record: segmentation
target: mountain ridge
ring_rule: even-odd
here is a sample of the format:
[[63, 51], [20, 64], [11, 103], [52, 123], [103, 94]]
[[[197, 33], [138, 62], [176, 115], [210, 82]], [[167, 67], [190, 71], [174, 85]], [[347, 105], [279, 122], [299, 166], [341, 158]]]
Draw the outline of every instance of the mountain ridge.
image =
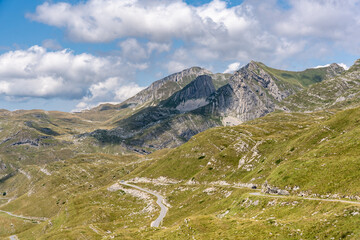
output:
[[[252, 61], [234, 73], [229, 79], [228, 83], [214, 91], [213, 80], [210, 75], [200, 75], [183, 88], [166, 99], [153, 106], [141, 109], [133, 115], [115, 122], [115, 127], [110, 130], [100, 130], [89, 134], [103, 143], [120, 142], [126, 146], [147, 152], [167, 147], [177, 146], [189, 140], [191, 136], [210, 127], [221, 126], [226, 122], [239, 123], [261, 117], [278, 109], [287, 110], [280, 102], [289, 96], [307, 87], [310, 83], [314, 84], [328, 77], [343, 72], [343, 68], [335, 64], [328, 67], [298, 72], [286, 72], [287, 79], [277, 78], [278, 72], [284, 73], [280, 70], [271, 69], [260, 63]], [[189, 86], [194, 87], [198, 82], [209, 91], [196, 101], [193, 100], [191, 94], [185, 94]], [[201, 91], [199, 86], [194, 91]], [[178, 108], [180, 101], [184, 104]], [[306, 79], [302, 83], [299, 79]], [[176, 118], [182, 119], [179, 122]], [[189, 105], [185, 106], [186, 101]]]

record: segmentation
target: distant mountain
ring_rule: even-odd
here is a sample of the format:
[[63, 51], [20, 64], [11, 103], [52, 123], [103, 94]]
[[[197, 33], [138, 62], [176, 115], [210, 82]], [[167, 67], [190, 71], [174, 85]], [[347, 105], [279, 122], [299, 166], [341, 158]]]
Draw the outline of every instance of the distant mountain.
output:
[[176, 92], [183, 88], [200, 75], [207, 75], [212, 77], [213, 84], [216, 89], [228, 83], [231, 74], [222, 74], [220, 73], [214, 74], [208, 70], [198, 67], [192, 67], [166, 77], [154, 82], [148, 87], [127, 100], [119, 104], [103, 104], [90, 110], [77, 113], [79, 115], [90, 120], [109, 121], [110, 124], [123, 118], [128, 117], [141, 109], [152, 106], [156, 106], [159, 102], [168, 98]]
[[[300, 72], [283, 71], [270, 68], [261, 63], [253, 61], [236, 72], [229, 78], [228, 83], [216, 90], [215, 83], [220, 82], [212, 77], [217, 75], [209, 74], [201, 75], [186, 85], [190, 78], [185, 76], [194, 75], [208, 72], [202, 69], [196, 68], [189, 69], [154, 83], [147, 89], [123, 103], [134, 107], [147, 105], [126, 118], [122, 118], [115, 122], [116, 127], [110, 130], [98, 130], [90, 134], [103, 143], [118, 143], [141, 152], [150, 152], [157, 149], [177, 146], [189, 140], [192, 136], [209, 128], [217, 126], [237, 124], [263, 116], [278, 109], [287, 109], [280, 103], [286, 98], [304, 89], [313, 84], [343, 72], [343, 68], [335, 64], [328, 67], [307, 70]], [[175, 93], [175, 88], [168, 88], [175, 83], [179, 82], [185, 86], [177, 85], [182, 88]], [[173, 95], [168, 96], [169, 92]]]

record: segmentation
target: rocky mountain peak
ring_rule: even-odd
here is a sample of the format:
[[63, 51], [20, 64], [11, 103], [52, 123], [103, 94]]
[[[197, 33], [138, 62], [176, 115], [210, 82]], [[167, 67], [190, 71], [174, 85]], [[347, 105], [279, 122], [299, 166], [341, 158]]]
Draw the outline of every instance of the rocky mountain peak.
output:
[[327, 68], [327, 77], [330, 78], [334, 77], [340, 74], [345, 71], [345, 69], [336, 63], [334, 63], [330, 64]]
[[[255, 61], [251, 61], [250, 63], [238, 70], [230, 80], [230, 84], [235, 93], [241, 94], [243, 94], [243, 91], [247, 92], [250, 90], [252, 93], [255, 89], [255, 94], [257, 95], [264, 90], [271, 94], [273, 98], [277, 100], [281, 100], [291, 94], [289, 93], [280, 91], [279, 87], [278, 87], [274, 78], [260, 66]], [[248, 88], [252, 85], [251, 89]]]
[[137, 94], [133, 97], [125, 101], [124, 103], [134, 105], [141, 105], [145, 103], [149, 103], [156, 102], [166, 99], [171, 96], [175, 92], [180, 90], [188, 84], [192, 80], [198, 76], [206, 74], [212, 74], [211, 72], [203, 68], [197, 67], [192, 67], [182, 71], [168, 76], [153, 83], [147, 88]]
[[213, 73], [208, 70], [200, 67], [195, 67], [197, 66], [186, 69], [185, 69], [180, 72], [175, 73], [171, 75], [160, 80], [158, 81], [160, 82], [173, 81], [178, 82], [182, 82], [185, 76], [186, 77], [192, 75], [198, 75], [196, 76], [207, 74], [211, 74]]
[[252, 60], [246, 65], [246, 69], [247, 68], [250, 70], [258, 69], [259, 67], [257, 63], [258, 62], [256, 62]]
[[238, 75], [242, 73], [240, 72], [249, 71], [254, 71], [260, 68], [256, 61], [251, 60], [248, 64], [244, 66], [235, 72], [234, 75]]

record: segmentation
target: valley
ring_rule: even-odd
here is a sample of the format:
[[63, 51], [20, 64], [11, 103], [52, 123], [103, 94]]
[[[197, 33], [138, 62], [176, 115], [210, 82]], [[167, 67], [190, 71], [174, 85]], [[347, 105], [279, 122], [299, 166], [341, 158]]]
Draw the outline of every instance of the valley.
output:
[[161, 79], [125, 102], [116, 105], [104, 104], [90, 110], [76, 113], [50, 112], [38, 110], [12, 112], [4, 110], [0, 112], [0, 223], [0, 238], [5, 239], [358, 239], [360, 235], [360, 124], [359, 88], [360, 84], [360, 59], [348, 71], [336, 64], [326, 67], [294, 72], [274, 69], [253, 61], [232, 74], [212, 73], [205, 69], [194, 67]]

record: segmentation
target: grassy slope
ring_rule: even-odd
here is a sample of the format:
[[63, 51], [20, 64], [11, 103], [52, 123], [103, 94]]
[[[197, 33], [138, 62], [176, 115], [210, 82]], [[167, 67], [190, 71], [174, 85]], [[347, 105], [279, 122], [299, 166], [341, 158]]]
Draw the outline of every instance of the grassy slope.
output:
[[[356, 239], [360, 236], [360, 232], [357, 227], [360, 223], [360, 219], [357, 214], [360, 210], [359, 206], [348, 204], [314, 201], [291, 197], [286, 197], [280, 199], [249, 195], [249, 189], [236, 189], [229, 187], [215, 187], [212, 193], [207, 192], [208, 186], [198, 185], [189, 186], [181, 185], [156, 186], [148, 184], [143, 187], [155, 189], [167, 197], [167, 201], [172, 205], [163, 224], [166, 228], [159, 229], [149, 228], [151, 220], [157, 215], [149, 216], [141, 212], [145, 205], [137, 199], [121, 192], [111, 193], [105, 190], [85, 193], [75, 198], [66, 204], [65, 210], [49, 222], [45, 222], [17, 235], [25, 239], [108, 239], [112, 236], [116, 239], [188, 239], [192, 237], [199, 239], [265, 239], [269, 238], [284, 239], [327, 239], [333, 237], [337, 239], [344, 238]], [[97, 229], [96, 234], [90, 227]]]
[[[338, 193], [344, 195], [360, 195], [359, 155], [360, 143], [358, 136], [360, 130], [358, 123], [360, 116], [360, 108], [337, 112], [320, 112], [309, 114], [291, 113], [275, 113], [251, 122], [234, 127], [214, 128], [194, 136], [189, 142], [175, 149], [160, 157], [146, 169], [139, 171], [139, 175], [151, 177], [168, 176], [172, 178], [189, 180], [193, 178], [201, 182], [205, 181], [226, 180], [232, 182], [251, 182], [260, 184], [267, 180], [272, 184], [283, 188], [299, 186], [301, 191], [311, 191], [319, 194]], [[240, 159], [244, 160], [242, 166], [238, 168]]]
[[80, 153], [86, 153], [101, 152], [108, 153], [127, 152], [122, 146], [111, 145], [103, 146], [99, 144], [93, 139], [80, 138], [76, 135], [86, 132], [92, 131], [99, 128], [105, 128], [99, 123], [82, 119], [75, 115], [69, 113], [53, 112], [48, 112], [40, 110], [32, 110], [29, 111], [1, 112], [0, 117], [0, 178], [25, 165], [31, 164], [35, 164], [39, 165], [51, 162], [70, 158]]
[[315, 83], [321, 82], [323, 80], [327, 77], [327, 68], [307, 69], [306, 70], [297, 72], [293, 71], [288, 71], [271, 68], [267, 66], [262, 63], [256, 63], [260, 66], [266, 71], [277, 78], [278, 79], [289, 84], [303, 88], [309, 87], [311, 85]]
[[[106, 191], [106, 188], [117, 179], [121, 178], [133, 170], [142, 158], [134, 155], [117, 156], [102, 154], [91, 154], [89, 155], [80, 155], [75, 158], [53, 163], [43, 166], [49, 174], [44, 173], [39, 166], [33, 165], [22, 168], [30, 178], [25, 177], [23, 173], [18, 173], [0, 186], [2, 190], [8, 192], [7, 197], [16, 199], [1, 207], [2, 210], [25, 216], [31, 216], [51, 218], [51, 222], [47, 221], [42, 225], [28, 226], [27, 221], [17, 219], [20, 228], [17, 232], [25, 230], [32, 226], [28, 236], [24, 239], [38, 239], [43, 233], [43, 227], [50, 228], [51, 235], [58, 236], [66, 236], [59, 233], [60, 228], [63, 230], [71, 227], [72, 231], [65, 231], [65, 233], [79, 230], [84, 223], [89, 224], [93, 222], [104, 223], [104, 228], [108, 230], [106, 223], [111, 223], [112, 228], [116, 228], [117, 224], [126, 224], [125, 220], [120, 220], [113, 226], [113, 220], [130, 213], [134, 208], [144, 208], [144, 203], [134, 201], [134, 197], [125, 195], [123, 201], [119, 198], [119, 193]], [[146, 214], [139, 211], [139, 219], [147, 218]], [[8, 217], [0, 215], [0, 221], [8, 221]], [[0, 236], [6, 236], [9, 231], [0, 232]], [[133, 204], [133, 208], [127, 208]], [[146, 223], [150, 223], [150, 218]]]

